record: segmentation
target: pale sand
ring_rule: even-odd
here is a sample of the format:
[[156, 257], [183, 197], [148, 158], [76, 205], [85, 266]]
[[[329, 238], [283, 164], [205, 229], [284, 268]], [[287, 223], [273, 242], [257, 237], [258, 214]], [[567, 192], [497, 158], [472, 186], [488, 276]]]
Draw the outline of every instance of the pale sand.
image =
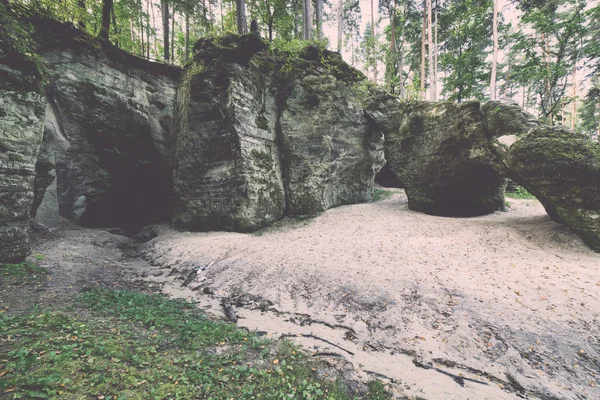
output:
[[[159, 237], [145, 245], [145, 257], [157, 266], [185, 272], [186, 268], [207, 267], [190, 286], [201, 286], [199, 291], [180, 290], [181, 282], [165, 276], [148, 278], [165, 283], [164, 291], [194, 297], [207, 304], [215, 298], [254, 296], [255, 304], [246, 299], [239, 324], [274, 333], [315, 333], [357, 354], [348, 357], [356, 369], [368, 369], [395, 379], [394, 392], [431, 399], [481, 399], [514, 398], [520, 384], [529, 398], [600, 399], [600, 255], [589, 250], [578, 237], [563, 226], [552, 222], [537, 201], [509, 199], [509, 212], [465, 219], [436, 217], [410, 211], [403, 190], [396, 190], [392, 199], [366, 204], [338, 207], [310, 220], [285, 222], [260, 234], [222, 233], [178, 233], [162, 225]], [[446, 375], [414, 366], [412, 359], [489, 383], [489, 385], [467, 382], [463, 388]], [[256, 310], [261, 299], [271, 301], [270, 312], [262, 313]], [[215, 291], [214, 297], [200, 294], [206, 285]]]

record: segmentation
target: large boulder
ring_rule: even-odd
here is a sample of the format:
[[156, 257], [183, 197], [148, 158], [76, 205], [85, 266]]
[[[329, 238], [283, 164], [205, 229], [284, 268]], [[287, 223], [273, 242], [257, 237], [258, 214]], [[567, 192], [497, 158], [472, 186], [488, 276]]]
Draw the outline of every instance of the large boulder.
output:
[[[255, 53], [262, 52], [267, 46], [255, 35], [240, 36], [232, 35], [218, 40], [201, 40], [196, 45], [196, 57], [184, 72], [177, 91], [175, 121], [176, 141], [176, 166], [174, 175], [175, 203], [173, 222], [176, 227], [193, 230], [222, 230], [249, 231], [257, 229], [282, 218], [285, 206], [284, 193], [280, 164], [280, 145], [276, 139], [277, 108], [275, 90], [272, 75], [273, 68], [271, 60], [263, 56], [262, 61], [249, 64]], [[247, 52], [243, 58], [241, 49]]]
[[28, 33], [21, 28], [12, 12], [4, 3], [0, 1], [0, 262], [18, 262], [30, 253], [30, 247], [27, 229], [34, 197], [35, 164], [41, 141], [44, 124], [44, 108], [45, 102], [42, 83], [42, 74], [34, 57], [35, 49]]
[[338, 205], [366, 202], [372, 197], [375, 176], [385, 163], [383, 152], [383, 134], [365, 118], [363, 111], [365, 98], [372, 89], [356, 71], [349, 69], [344, 70], [338, 69], [336, 74], [330, 73], [327, 67], [321, 64], [321, 59], [324, 55], [329, 58], [328, 62], [340, 68], [345, 65], [337, 53], [322, 53], [315, 47], [308, 47], [299, 56], [294, 66], [293, 77], [287, 84], [286, 92], [289, 96], [284, 103], [280, 119], [280, 125], [283, 147], [284, 176], [289, 215], [313, 215]]
[[338, 205], [367, 201], [372, 195], [374, 174], [383, 166], [382, 135], [363, 115], [362, 101], [370, 90], [361, 74], [345, 64], [337, 54], [309, 47], [296, 56], [266, 53], [266, 44], [253, 34], [243, 36], [231, 35], [218, 39], [202, 39], [196, 45], [196, 57], [186, 68], [177, 91], [175, 125], [177, 139], [176, 152], [174, 225], [182, 229], [252, 231], [267, 225], [287, 215], [312, 215]]
[[586, 244], [594, 250], [600, 253], [600, 144], [592, 141], [587, 137], [573, 132], [563, 127], [538, 126], [511, 145], [508, 149], [498, 149], [503, 162], [511, 174], [511, 178], [523, 186], [541, 201], [554, 219], [564, 223], [580, 236]]
[[448, 102], [435, 103], [431, 102], [415, 101], [398, 105], [399, 112], [385, 112], [393, 107], [386, 106], [382, 112], [379, 105], [373, 104], [369, 114], [385, 131], [385, 152], [387, 161], [405, 186], [409, 209], [434, 215], [463, 217], [485, 214], [504, 209], [504, 177], [494, 166], [495, 161], [488, 144], [487, 129], [479, 102], [452, 103]]

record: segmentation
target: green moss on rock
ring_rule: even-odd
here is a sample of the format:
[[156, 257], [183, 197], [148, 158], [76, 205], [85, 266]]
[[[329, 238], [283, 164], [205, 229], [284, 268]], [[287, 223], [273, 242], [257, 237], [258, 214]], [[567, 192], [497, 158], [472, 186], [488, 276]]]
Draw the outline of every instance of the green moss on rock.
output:
[[593, 250], [600, 252], [600, 144], [561, 126], [555, 127], [541, 126], [534, 129], [511, 146], [505, 158], [507, 166], [513, 174], [513, 178], [539, 199], [553, 219], [564, 223], [580, 236]]

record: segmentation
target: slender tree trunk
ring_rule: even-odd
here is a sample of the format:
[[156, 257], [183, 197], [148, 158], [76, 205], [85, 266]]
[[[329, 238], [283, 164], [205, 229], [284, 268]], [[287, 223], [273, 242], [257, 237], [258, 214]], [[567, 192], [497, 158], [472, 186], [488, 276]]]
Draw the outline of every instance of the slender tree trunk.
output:
[[398, 72], [395, 70], [396, 56], [396, 26], [395, 22], [396, 18], [396, 9], [395, 4], [391, 4], [392, 9], [390, 13], [390, 54], [388, 63], [389, 67], [389, 73], [387, 85], [389, 91], [392, 87], [391, 83], [393, 76]]
[[156, 24], [153, 5], [152, 4], [150, 11], [151, 16], [152, 20], [153, 36], [153, 41], [154, 55], [155, 59], [158, 59], [159, 55], [158, 54], [157, 41]]
[[223, 7], [223, 1], [225, 0], [221, 0], [219, 1], [220, 11], [221, 21], [222, 29], [223, 33], [225, 31], [224, 24]]
[[134, 28], [133, 21], [132, 19], [129, 20], [130, 24], [130, 29], [132, 46], [132, 50], [135, 49], [136, 37]]
[[337, 36], [337, 47], [338, 51], [341, 55], [342, 51], [343, 39], [343, 0], [338, 0], [338, 15]]
[[303, 27], [304, 35], [304, 40], [310, 40], [312, 37], [312, 21], [311, 8], [311, 4], [310, 0], [303, 0], [303, 19], [304, 23]]
[[[82, 15], [87, 12], [86, 3], [85, 5], [85, 0], [78, 0], [78, 5], [82, 14]], [[78, 25], [81, 30], [85, 30], [86, 26], [85, 22], [83, 18], [80, 18], [78, 22]]]
[[143, 10], [143, 5], [142, 0], [139, 0], [139, 10], [138, 8], [139, 14], [139, 27], [141, 40], [140, 49], [141, 49], [140, 54], [141, 57], [144, 58], [146, 53], [144, 37], [144, 31]]
[[118, 29], [114, 5], [111, 9], [112, 22], [114, 38], [114, 43], [117, 48], [119, 48], [119, 44], [118, 37], [119, 29]]
[[146, 7], [147, 15], [145, 23], [146, 21], [146, 56], [147, 60], [150, 60], [150, 15], [149, 15], [151, 11], [150, 8], [150, 0], [146, 0]]
[[320, 40], [323, 38], [322, 19], [323, 19], [322, 12], [323, 3], [321, 2], [324, 0], [315, 0], [316, 5], [315, 10], [316, 23], [317, 35], [317, 39]]
[[401, 25], [397, 42], [398, 69], [399, 81], [399, 85], [398, 94], [400, 98], [405, 98], [405, 92], [403, 76], [403, 59], [404, 37], [404, 30], [406, 19], [406, 5], [404, 0], [401, 6]]
[[186, 64], [189, 58], [189, 13], [187, 10], [185, 13], [185, 60]]
[[373, 68], [373, 72], [374, 82], [377, 82], [377, 75], [378, 70], [377, 65], [377, 50], [376, 52], [377, 43], [375, 33], [375, 24], [374, 19], [375, 15], [374, 8], [374, 0], [371, 0], [371, 31], [373, 43], [373, 61], [374, 63]]
[[438, 55], [439, 51], [438, 42], [438, 0], [436, 0], [435, 3], [434, 15], [435, 19], [434, 30], [434, 58], [433, 62], [434, 66], [433, 68], [434, 74], [433, 73], [434, 79], [433, 77], [434, 85], [434, 95], [436, 102], [438, 99]]
[[429, 94], [430, 101], [435, 101], [435, 92], [434, 69], [433, 55], [434, 53], [433, 45], [432, 24], [433, 19], [432, 14], [432, 0], [427, 0], [427, 6], [428, 10], [427, 15], [427, 28], [428, 46], [429, 54], [428, 52], [429, 75], [429, 84], [430, 96]]
[[99, 33], [99, 37], [101, 40], [108, 41], [108, 38], [110, 26], [111, 11], [113, 6], [113, 0], [103, 0], [102, 17], [102, 23], [101, 28]]
[[164, 60], [168, 62], [170, 58], [169, 53], [169, 6], [167, 0], [162, 0], [161, 3], [162, 16], [163, 32], [163, 56]]
[[175, 10], [175, 4], [173, 4], [171, 20], [171, 62], [174, 63], [174, 59], [175, 55], [174, 53], [175, 35], [175, 19], [176, 15]]
[[248, 29], [246, 17], [245, 0], [236, 0], [236, 9], [237, 29], [239, 34], [243, 35], [248, 33]]
[[551, 71], [550, 56], [548, 48], [548, 41], [546, 35], [542, 33], [543, 51], [545, 55], [545, 60], [547, 67], [546, 90], [545, 101], [542, 108], [541, 113], [547, 113], [547, 117], [549, 118], [549, 125], [552, 126], [554, 124], [552, 112], [549, 111], [552, 109], [552, 98], [551, 91], [552, 93], [551, 82]]
[[421, 85], [420, 90], [421, 88], [421, 98], [424, 99], [426, 98], [425, 85], [426, 76], [425, 74], [426, 54], [425, 56], [426, 50], [426, 29], [427, 19], [426, 4], [424, 0], [422, 31], [421, 59], [421, 82], [420, 80]]
[[571, 125], [571, 129], [574, 130], [576, 126], [577, 116], [577, 84], [578, 86], [577, 79], [577, 59], [576, 57], [575, 62], [573, 68], [573, 82], [572, 87], [573, 85], [572, 92], [572, 112]]
[[496, 100], [496, 90], [497, 70], [498, 48], [498, 0], [493, 0], [493, 25], [492, 29], [493, 41], [492, 67], [491, 73], [490, 90], [490, 96], [491, 100]]

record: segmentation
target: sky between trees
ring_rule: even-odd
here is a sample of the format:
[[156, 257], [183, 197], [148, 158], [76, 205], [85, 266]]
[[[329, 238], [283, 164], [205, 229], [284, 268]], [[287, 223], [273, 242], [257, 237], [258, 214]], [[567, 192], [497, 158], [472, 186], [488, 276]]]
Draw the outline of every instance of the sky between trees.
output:
[[600, 123], [600, 0], [8, 0], [9, 4], [25, 6], [59, 20], [71, 22], [93, 35], [101, 35], [104, 15], [108, 40], [116, 46], [149, 59], [183, 65], [190, 56], [194, 41], [201, 37], [245, 30], [251, 20], [257, 20], [262, 37], [271, 41], [271, 48], [294, 52], [310, 41], [342, 53], [344, 59], [364, 72], [367, 77], [402, 98], [459, 101], [511, 98], [548, 124], [563, 124], [591, 136], [597, 136]]

